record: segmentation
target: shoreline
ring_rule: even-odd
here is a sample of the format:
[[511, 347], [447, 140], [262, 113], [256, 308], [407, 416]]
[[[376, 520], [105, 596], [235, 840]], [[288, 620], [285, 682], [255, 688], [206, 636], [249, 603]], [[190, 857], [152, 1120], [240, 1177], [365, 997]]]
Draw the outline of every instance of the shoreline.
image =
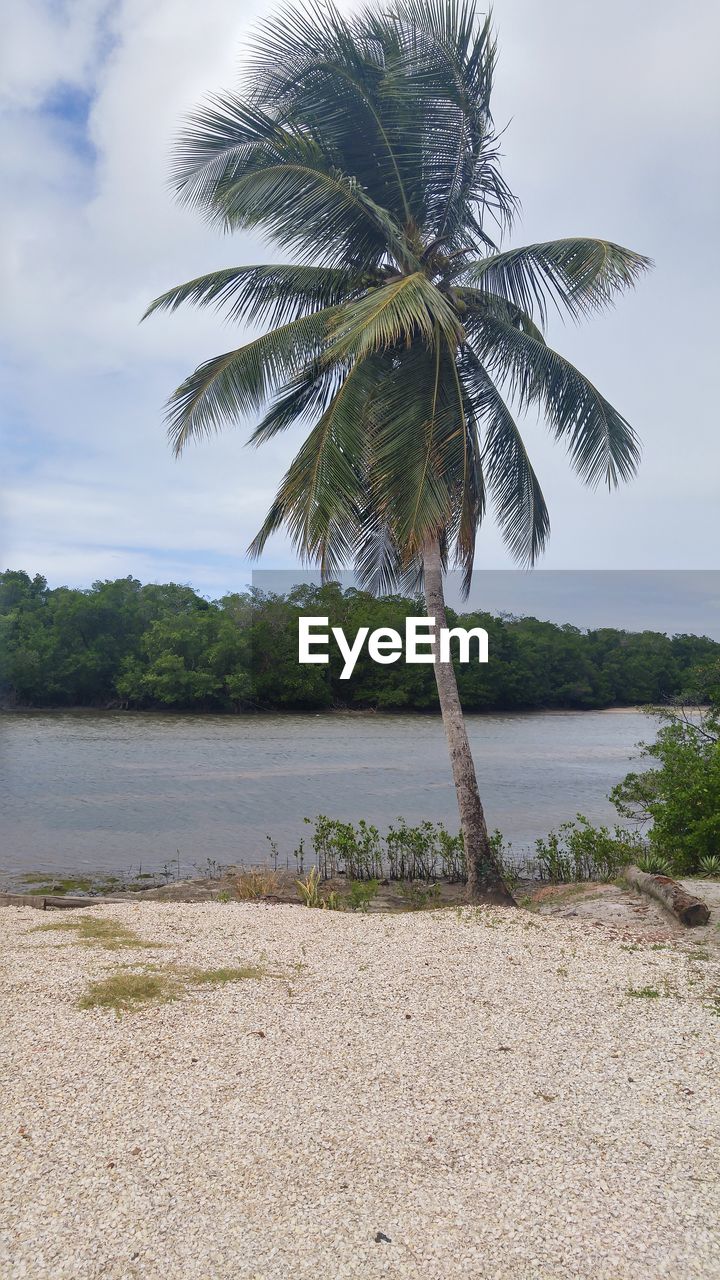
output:
[[[354, 718], [385, 717], [393, 719], [415, 717], [440, 718], [440, 708], [396, 708], [311, 708], [243, 709], [237, 711], [167, 707], [145, 708], [126, 708], [114, 706], [60, 705], [14, 705], [0, 706], [0, 715], [47, 715], [51, 714], [139, 716], [148, 717], [205, 717], [209, 719], [251, 720], [271, 717], [294, 718]], [[465, 717], [549, 715], [580, 715], [610, 713], [650, 713], [658, 707], [656, 703], [642, 704], [614, 704], [598, 707], [553, 706], [543, 707], [496, 707], [464, 711]]]

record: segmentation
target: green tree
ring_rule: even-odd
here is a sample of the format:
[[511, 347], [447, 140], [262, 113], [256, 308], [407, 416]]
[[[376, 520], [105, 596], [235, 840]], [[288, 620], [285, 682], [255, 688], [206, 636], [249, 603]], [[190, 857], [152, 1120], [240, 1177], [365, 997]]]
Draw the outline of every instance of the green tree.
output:
[[[406, 618], [423, 613], [423, 599], [399, 594], [379, 595], [329, 582], [321, 586], [298, 586], [285, 595], [252, 592], [231, 594], [217, 601], [206, 600], [187, 586], [172, 583], [143, 585], [131, 577], [96, 583], [89, 589], [49, 588], [43, 578], [11, 570], [0, 574], [0, 700], [11, 705], [86, 705], [169, 706], [208, 710], [329, 708], [335, 706], [434, 711], [438, 706], [437, 686], [431, 666], [406, 664], [376, 665], [365, 646], [349, 680], [340, 679], [344, 660], [333, 644], [327, 666], [300, 666], [297, 662], [298, 618], [303, 614], [326, 616], [352, 640], [360, 628], [391, 628], [403, 634]], [[488, 632], [491, 662], [460, 664], [456, 653], [452, 659], [463, 705], [468, 710], [606, 706], [617, 701], [651, 703], [694, 689], [696, 701], [707, 702], [718, 696], [720, 643], [701, 636], [666, 637], [650, 631], [634, 634], [612, 629], [584, 632], [531, 617], [494, 617], [485, 613], [458, 613], [446, 610], [450, 626], [483, 627]]]
[[138, 651], [126, 659], [116, 681], [117, 694], [125, 701], [137, 705], [146, 703], [183, 708], [218, 709], [229, 708], [250, 700], [249, 643], [248, 629], [237, 625], [231, 614], [204, 602], [206, 608], [168, 613], [152, 622], [141, 638]]
[[[444, 626], [443, 570], [451, 560], [470, 578], [479, 526], [490, 496], [509, 549], [520, 561], [533, 562], [550, 532], [546, 503], [506, 396], [521, 410], [539, 408], [585, 482], [615, 484], [632, 476], [639, 455], [632, 427], [578, 370], [546, 344], [541, 328], [550, 302], [578, 318], [604, 305], [649, 265], [646, 258], [610, 242], [575, 237], [501, 252], [495, 240], [510, 227], [517, 205], [500, 172], [490, 105], [496, 48], [489, 21], [478, 22], [475, 0], [402, 0], [345, 17], [331, 4], [285, 8], [258, 31], [245, 77], [245, 97], [226, 92], [200, 106], [180, 137], [174, 179], [177, 197], [229, 232], [257, 228], [296, 257], [292, 264], [231, 267], [190, 281], [158, 297], [148, 311], [171, 310], [186, 302], [220, 307], [233, 319], [273, 326], [263, 336], [202, 363], [176, 390], [169, 405], [170, 438], [177, 453], [191, 440], [267, 408], [250, 439], [257, 446], [298, 421], [308, 429], [251, 550], [259, 555], [270, 535], [284, 525], [302, 557], [331, 574], [350, 561], [373, 589], [422, 575], [428, 613]], [[457, 794], [469, 870], [468, 896], [512, 900], [491, 849], [452, 664], [436, 662], [435, 672]]]
[[46, 580], [38, 574], [32, 580], [26, 572], [9, 570], [0, 574], [0, 696], [11, 702], [30, 703], [42, 699], [48, 680], [51, 637], [48, 621], [48, 606], [49, 594]]
[[701, 868], [704, 858], [720, 862], [720, 661], [697, 671], [694, 685], [677, 704], [655, 711], [665, 720], [653, 744], [642, 744], [642, 753], [654, 766], [643, 772], [630, 772], [613, 790], [610, 797], [621, 815], [642, 825], [649, 824], [648, 837], [650, 844], [681, 874], [691, 874]]

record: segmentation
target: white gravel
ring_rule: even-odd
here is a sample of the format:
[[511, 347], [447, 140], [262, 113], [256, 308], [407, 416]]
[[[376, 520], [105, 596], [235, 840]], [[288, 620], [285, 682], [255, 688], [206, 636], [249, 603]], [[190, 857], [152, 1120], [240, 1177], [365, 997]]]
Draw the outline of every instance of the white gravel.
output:
[[[1, 1002], [0, 1277], [142, 1280], [372, 1280], [376, 1277], [499, 1280], [650, 1280], [718, 1277], [720, 1019], [711, 1007], [718, 990], [714, 961], [688, 959], [692, 946], [630, 950], [606, 928], [500, 910], [357, 916], [277, 906], [142, 903], [99, 908], [92, 913], [121, 921], [166, 950], [110, 952], [79, 944], [71, 934], [31, 930], [58, 917], [25, 908], [0, 911]], [[122, 1016], [76, 1007], [88, 982], [127, 963], [211, 966], [263, 963], [286, 976], [192, 989], [179, 1001]], [[660, 998], [630, 998], [627, 988], [660, 989]]]

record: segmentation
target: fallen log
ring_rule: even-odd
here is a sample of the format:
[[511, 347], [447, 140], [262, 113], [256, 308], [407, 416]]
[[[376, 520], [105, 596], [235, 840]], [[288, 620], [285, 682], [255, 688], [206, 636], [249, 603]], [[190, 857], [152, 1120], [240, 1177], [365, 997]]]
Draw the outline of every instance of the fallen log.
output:
[[122, 901], [120, 897], [72, 897], [56, 895], [1, 893], [0, 898], [0, 906], [29, 906], [41, 910], [77, 908], [89, 907]]
[[709, 908], [702, 900], [686, 891], [678, 882], [667, 876], [642, 872], [638, 867], [632, 865], [625, 868], [623, 874], [625, 880], [637, 890], [650, 896], [659, 902], [685, 925], [691, 927], [706, 924], [710, 915]]

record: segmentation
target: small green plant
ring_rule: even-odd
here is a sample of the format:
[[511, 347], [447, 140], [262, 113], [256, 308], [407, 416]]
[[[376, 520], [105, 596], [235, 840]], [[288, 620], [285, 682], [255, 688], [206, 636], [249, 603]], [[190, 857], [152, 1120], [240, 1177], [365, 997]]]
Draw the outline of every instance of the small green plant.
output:
[[319, 814], [313, 821], [306, 817], [304, 821], [313, 826], [312, 843], [321, 877], [325, 879], [333, 879], [341, 870], [351, 879], [378, 878], [382, 876], [383, 865], [382, 844], [378, 828], [361, 818], [356, 827], [349, 823]]
[[299, 844], [293, 852], [293, 856], [295, 860], [295, 869], [297, 874], [302, 875], [304, 871], [304, 859], [305, 855], [304, 850], [304, 841], [301, 837]]
[[720, 856], [716, 855], [707, 855], [699, 859], [698, 864], [698, 873], [701, 877], [711, 879], [720, 879]]
[[442, 877], [452, 884], [466, 880], [466, 863], [464, 845], [462, 834], [450, 834], [442, 823], [438, 823], [436, 837]]
[[505, 842], [501, 830], [495, 829], [489, 837], [489, 842], [497, 864], [510, 891], [514, 892], [520, 881], [521, 867], [511, 858], [512, 845]]
[[320, 905], [322, 909], [334, 911], [344, 911], [346, 908], [346, 899], [335, 891], [330, 891], [321, 901]]
[[438, 905], [441, 890], [439, 882], [428, 885], [412, 881], [404, 881], [399, 886], [399, 891], [409, 910], [423, 910]]
[[320, 874], [317, 867], [313, 866], [305, 879], [300, 879], [296, 880], [296, 884], [299, 895], [304, 905], [309, 908], [319, 908], [323, 906], [320, 890]]
[[350, 884], [350, 890], [345, 900], [348, 910], [355, 912], [367, 913], [370, 904], [377, 894], [379, 887], [379, 880], [373, 879], [366, 881], [353, 880]]
[[79, 892], [83, 894], [91, 892], [95, 887], [95, 881], [84, 877], [55, 879], [50, 876], [34, 873], [22, 876], [22, 884], [29, 886], [28, 891], [31, 895], [52, 896], [62, 896]]
[[277, 871], [279, 855], [279, 849], [275, 840], [267, 833], [265, 838], [268, 840], [270, 846], [273, 863], [273, 869]]
[[647, 985], [639, 988], [628, 987], [625, 994], [633, 998], [651, 999], [660, 998], [662, 993], [657, 989], [651, 986]]
[[283, 973], [269, 971], [262, 965], [222, 966], [210, 969], [186, 969], [170, 966], [164, 968], [147, 966], [140, 972], [122, 966], [106, 977], [90, 983], [87, 990], [78, 1003], [81, 1009], [101, 1008], [114, 1010], [118, 1015], [132, 1011], [144, 1004], [162, 1003], [179, 998], [187, 993], [189, 987], [202, 987], [262, 979], [266, 977], [283, 978]]
[[644, 853], [637, 858], [635, 865], [643, 872], [650, 875], [659, 875], [671, 877], [673, 870], [670, 860], [664, 856], [652, 850]]
[[428, 882], [436, 875], [438, 861], [440, 854], [437, 844], [437, 829], [432, 822], [427, 821], [417, 826], [411, 826], [400, 816], [396, 821], [398, 825], [391, 825], [386, 836], [387, 857], [391, 879], [410, 881], [422, 880]]

